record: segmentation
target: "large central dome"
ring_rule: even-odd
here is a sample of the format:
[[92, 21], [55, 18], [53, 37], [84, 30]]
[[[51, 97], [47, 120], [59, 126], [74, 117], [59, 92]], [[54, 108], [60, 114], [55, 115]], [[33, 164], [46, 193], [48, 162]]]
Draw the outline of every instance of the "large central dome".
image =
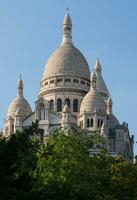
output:
[[65, 16], [63, 23], [63, 38], [61, 43], [59, 47], [53, 53], [48, 60], [46, 65], [45, 66], [44, 72], [41, 80], [39, 98], [43, 98], [51, 103], [54, 108], [53, 110], [58, 112], [62, 111], [62, 107], [68, 102], [67, 105], [68, 104], [72, 112], [79, 112], [79, 108], [82, 100], [86, 93], [88, 92], [90, 83], [90, 73], [88, 64], [85, 58], [79, 50], [73, 44], [71, 35], [72, 25], [71, 19], [68, 13]]
[[66, 74], [73, 75], [87, 79], [89, 79], [90, 74], [88, 64], [86, 60], [79, 50], [76, 48], [75, 48], [73, 44], [70, 44], [62, 43], [59, 48], [55, 50], [55, 51], [51, 56], [48, 61], [45, 67], [44, 73], [43, 75], [43, 79], [57, 74], [57, 75]]
[[56, 75], [73, 75], [87, 79], [91, 78], [90, 77], [90, 73], [88, 64], [86, 60], [82, 54], [73, 44], [71, 34], [72, 24], [71, 19], [68, 13], [67, 13], [64, 19], [63, 24], [63, 39], [61, 44], [58, 49], [56, 49], [48, 60], [47, 64], [46, 64], [42, 79], [42, 80], [51, 76]]

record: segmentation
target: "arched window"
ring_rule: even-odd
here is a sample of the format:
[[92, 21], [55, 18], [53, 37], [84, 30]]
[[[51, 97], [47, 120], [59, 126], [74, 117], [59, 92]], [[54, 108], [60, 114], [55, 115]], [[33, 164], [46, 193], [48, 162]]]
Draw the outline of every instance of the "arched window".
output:
[[88, 128], [90, 124], [89, 123], [89, 119], [87, 119], [87, 128]]
[[53, 111], [54, 111], [54, 100], [50, 100], [50, 110]]
[[62, 110], [62, 100], [61, 99], [57, 99], [57, 112], [61, 112]]
[[45, 120], [45, 109], [44, 104], [40, 104], [40, 114], [39, 119], [41, 120]]
[[12, 124], [12, 133], [14, 133], [14, 124]]
[[100, 119], [98, 119], [98, 127], [100, 127]]
[[83, 121], [80, 121], [80, 128], [83, 128]]
[[101, 119], [101, 127], [103, 124], [103, 119]]
[[91, 127], [93, 127], [93, 119], [91, 117]]
[[68, 98], [65, 99], [65, 104], [67, 104], [70, 109], [70, 99]]
[[76, 99], [74, 99], [73, 104], [73, 112], [78, 112], [78, 100]]

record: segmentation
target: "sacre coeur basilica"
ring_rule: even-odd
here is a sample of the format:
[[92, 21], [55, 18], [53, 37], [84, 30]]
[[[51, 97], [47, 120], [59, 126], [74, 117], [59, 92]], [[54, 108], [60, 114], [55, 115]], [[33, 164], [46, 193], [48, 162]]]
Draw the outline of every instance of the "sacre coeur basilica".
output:
[[32, 122], [38, 121], [38, 125], [40, 130], [40, 134], [45, 135], [57, 128], [77, 130], [81, 128], [92, 134], [97, 133], [106, 139], [107, 149], [112, 156], [120, 154], [127, 160], [133, 160], [133, 150], [134, 136], [130, 135], [127, 122], [120, 124], [119, 120], [114, 115], [112, 110], [113, 104], [111, 97], [102, 75], [102, 67], [98, 58], [91, 74], [86, 60], [82, 53], [74, 46], [71, 35], [72, 27], [72, 22], [69, 13], [67, 12], [64, 18], [63, 25], [63, 38], [60, 45], [49, 58], [46, 64], [40, 84], [40, 91], [35, 103], [35, 109], [33, 112], [30, 105], [23, 95], [23, 81], [21, 77], [18, 81], [17, 86], [17, 95], [13, 100], [9, 106], [4, 124], [3, 133], [6, 138], [11, 134], [17, 131], [22, 131], [32, 125]]

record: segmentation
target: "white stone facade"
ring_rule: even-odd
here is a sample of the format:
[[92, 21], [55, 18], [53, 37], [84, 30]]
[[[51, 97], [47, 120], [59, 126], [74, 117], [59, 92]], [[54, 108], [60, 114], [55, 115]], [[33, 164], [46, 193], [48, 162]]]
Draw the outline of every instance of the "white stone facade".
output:
[[35, 109], [32, 113], [31, 107], [23, 95], [23, 82], [20, 76], [18, 83], [18, 90], [17, 95], [9, 107], [7, 116], [4, 122], [4, 135], [8, 136], [18, 130], [20, 131], [31, 126], [32, 122], [38, 120], [40, 131], [43, 136], [57, 128], [73, 128], [77, 129], [79, 127], [86, 130], [92, 134], [96, 132], [104, 137], [106, 141], [108, 151], [113, 155], [122, 154], [126, 160], [133, 159], [133, 143], [134, 137], [129, 135], [128, 125], [124, 123], [120, 124], [116, 117], [113, 115], [112, 108], [112, 101], [110, 97], [110, 94], [104, 81], [102, 75], [102, 68], [98, 59], [90, 77], [90, 72], [88, 64], [81, 52], [74, 46], [71, 35], [72, 25], [71, 19], [68, 13], [67, 13], [64, 19], [63, 26], [63, 39], [58, 49], [56, 49], [48, 60], [40, 83], [40, 91], [37, 99], [35, 103]]

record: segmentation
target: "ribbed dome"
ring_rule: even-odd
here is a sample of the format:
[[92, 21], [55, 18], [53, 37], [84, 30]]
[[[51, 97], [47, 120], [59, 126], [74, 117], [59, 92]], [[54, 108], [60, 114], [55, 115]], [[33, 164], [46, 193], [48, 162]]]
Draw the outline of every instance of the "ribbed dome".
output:
[[44, 73], [42, 79], [46, 78], [49, 76], [57, 74], [62, 74], [73, 75], [84, 78], [89, 79], [90, 75], [90, 73], [87, 61], [86, 60], [79, 50], [76, 48], [71, 44], [66, 44], [64, 43], [57, 49], [55, 51], [51, 56], [48, 61], [45, 67]]
[[89, 112], [94, 112], [96, 110], [101, 111], [105, 111], [105, 104], [104, 100], [98, 91], [93, 89], [90, 89], [90, 90], [86, 95], [83, 100], [81, 104], [80, 111], [80, 113], [84, 111]]
[[80, 113], [85, 112], [83, 111], [90, 112], [94, 112], [95, 110], [105, 112], [106, 108], [105, 110], [105, 102], [103, 98], [100, 94], [96, 88], [96, 78], [95, 78], [96, 76], [94, 72], [93, 72], [91, 76], [91, 87], [89, 91], [84, 98], [81, 104], [80, 111]]
[[7, 116], [7, 117], [11, 116], [9, 117], [14, 117], [16, 112], [20, 106], [20, 114], [21, 112], [23, 117], [27, 116], [32, 112], [31, 109], [31, 108], [27, 100], [22, 96], [18, 96], [16, 97], [15, 98], [10, 105], [8, 109]]
[[64, 19], [63, 24], [63, 38], [61, 44], [53, 53], [48, 60], [47, 65], [46, 63], [43, 75], [42, 80], [50, 76], [59, 75], [67, 75], [69, 76], [74, 75], [82, 78], [89, 79], [90, 77], [90, 73], [88, 64], [85, 58], [79, 50], [73, 45], [71, 33], [72, 27], [72, 22], [69, 14], [67, 13]]
[[8, 109], [7, 116], [8, 117], [12, 117], [13, 119], [16, 113], [17, 115], [18, 110], [20, 112], [18, 113], [24, 117], [28, 116], [32, 111], [30, 106], [28, 102], [23, 96], [23, 80], [21, 79], [21, 75], [19, 81], [18, 79], [17, 88], [17, 95], [13, 101], [11, 103]]

